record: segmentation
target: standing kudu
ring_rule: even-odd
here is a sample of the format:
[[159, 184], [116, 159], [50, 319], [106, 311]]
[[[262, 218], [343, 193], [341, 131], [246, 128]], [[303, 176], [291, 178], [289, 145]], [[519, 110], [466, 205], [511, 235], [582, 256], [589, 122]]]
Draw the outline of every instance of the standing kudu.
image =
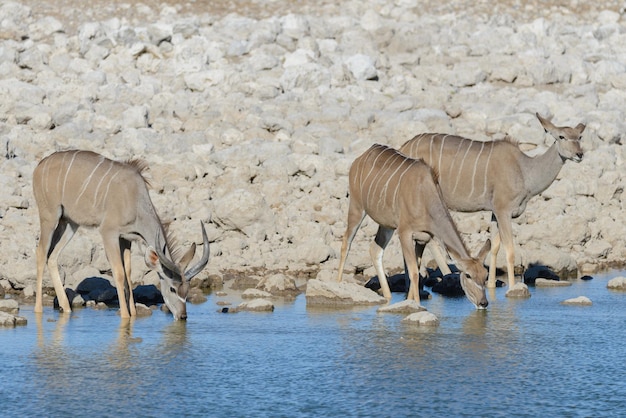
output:
[[[356, 233], [366, 215], [370, 216], [379, 226], [375, 240], [370, 247], [370, 251], [384, 297], [390, 300], [391, 294], [382, 263], [383, 251], [397, 228], [406, 267], [410, 280], [408, 299], [419, 301], [419, 266], [425, 245], [434, 236], [445, 245], [458, 262], [461, 270], [461, 284], [469, 300], [477, 307], [483, 308], [488, 305], [484, 286], [487, 276], [487, 271], [480, 261], [470, 256], [443, 201], [438, 184], [431, 168], [422, 161], [410, 158], [387, 146], [375, 144], [353, 162], [349, 172], [349, 205], [347, 227], [343, 240], [337, 281], [341, 281], [347, 254]], [[483, 251], [489, 251], [487, 245]]]
[[[580, 139], [585, 128], [585, 124], [578, 124], [575, 128], [554, 126], [551, 122], [536, 114], [546, 133], [550, 134], [556, 141], [544, 154], [532, 158], [523, 153], [515, 143], [505, 140], [482, 142], [451, 135], [439, 134], [421, 134], [408, 141], [399, 150], [414, 158], [421, 158], [439, 173], [439, 181], [445, 202], [449, 209], [461, 212], [492, 211], [497, 227], [492, 226], [492, 243], [488, 287], [495, 287], [496, 259], [500, 244], [503, 243], [506, 253], [507, 271], [509, 288], [515, 284], [514, 269], [514, 248], [512, 228], [512, 219], [521, 215], [530, 199], [545, 190], [552, 184], [566, 160], [581, 161], [583, 156]], [[439, 266], [443, 269], [447, 266], [440, 252], [434, 251]]]
[[189, 281], [205, 267], [209, 258], [209, 243], [204, 227], [201, 223], [203, 239], [203, 255], [199, 262], [185, 271], [195, 253], [195, 242], [178, 263], [173, 261], [165, 231], [150, 198], [146, 181], [142, 175], [146, 165], [137, 160], [124, 163], [113, 161], [90, 151], [71, 150], [52, 154], [38, 164], [33, 173], [33, 190], [39, 211], [41, 232], [37, 252], [37, 286], [35, 312], [42, 313], [42, 287], [44, 267], [47, 263], [60, 307], [64, 313], [72, 311], [58, 271], [58, 256], [80, 226], [97, 227], [102, 237], [107, 258], [110, 262], [120, 304], [120, 313], [123, 318], [136, 315], [131, 283], [131, 241], [141, 239], [148, 245], [145, 255], [146, 264], [157, 272], [161, 281], [161, 291], [165, 302], [175, 319], [186, 319], [186, 300], [189, 288]]

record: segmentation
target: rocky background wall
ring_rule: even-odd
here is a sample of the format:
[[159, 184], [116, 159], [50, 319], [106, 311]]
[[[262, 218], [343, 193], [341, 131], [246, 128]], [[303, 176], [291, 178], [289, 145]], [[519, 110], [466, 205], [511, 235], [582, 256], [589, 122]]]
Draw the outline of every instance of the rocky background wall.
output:
[[[149, 162], [153, 201], [162, 218], [169, 221], [183, 246], [202, 241], [198, 222], [206, 223], [211, 243], [211, 258], [205, 274], [264, 275], [277, 270], [298, 277], [335, 274], [347, 210], [347, 174], [352, 160], [374, 142], [398, 146], [420, 132], [448, 132], [483, 140], [512, 136], [530, 153], [542, 152], [551, 143], [533, 114], [537, 111], [559, 125], [588, 124], [583, 136], [584, 160], [578, 164], [568, 161], [552, 187], [531, 200], [524, 215], [514, 221], [518, 265], [545, 264], [556, 270], [585, 273], [609, 266], [622, 266], [626, 260], [624, 135], [626, 102], [626, 23], [619, 3], [611, 2], [484, 2], [386, 1], [306, 2], [202, 1], [180, 4], [59, 0], [48, 2], [0, 2], [0, 284], [5, 288], [23, 289], [34, 284], [38, 218], [31, 187], [32, 171], [39, 160], [54, 151], [72, 148], [90, 149], [115, 159], [141, 158]], [[98, 232], [81, 229], [60, 257], [68, 284], [109, 269]], [[490, 213], [454, 215], [468, 247], [474, 253], [488, 236]], [[346, 270], [374, 275], [367, 249], [377, 227], [367, 220], [355, 239]], [[390, 271], [403, 269], [399, 244], [393, 239], [385, 259]], [[140, 251], [134, 251], [134, 280], [139, 283], [151, 282]]]

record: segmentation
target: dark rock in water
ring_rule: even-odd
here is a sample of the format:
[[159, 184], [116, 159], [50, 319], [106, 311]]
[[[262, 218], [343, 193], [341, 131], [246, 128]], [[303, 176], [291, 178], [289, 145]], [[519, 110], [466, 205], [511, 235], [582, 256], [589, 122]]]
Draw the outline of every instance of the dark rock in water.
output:
[[588, 275], [585, 275], [580, 278], [580, 279], [584, 281], [588, 281], [593, 279], [593, 277]]
[[423, 285], [426, 287], [431, 287], [431, 288], [440, 282], [443, 276], [434, 276], [429, 274], [429, 276], [423, 279]]
[[93, 300], [97, 302], [112, 303], [118, 303], [117, 292], [115, 287], [107, 279], [99, 277], [89, 277], [80, 282], [76, 289], [77, 293], [83, 296], [84, 300]]
[[[387, 279], [391, 292], [397, 292], [399, 293], [408, 291], [409, 284], [407, 279], [403, 273], [399, 274], [396, 274], [389, 277]], [[374, 276], [365, 285], [365, 287], [377, 292], [380, 288], [380, 284], [378, 276]]]
[[[78, 293], [71, 289], [67, 288], [66, 287], [65, 292], [69, 302], [71, 306], [74, 299], [78, 294]], [[54, 309], [60, 309], [59, 303], [58, 301], [58, 297], [55, 296], [53, 303]]]
[[[387, 278], [388, 282], [391, 292], [398, 293], [404, 293], [408, 292], [410, 282], [407, 277], [404, 273], [400, 273], [391, 276]], [[365, 285], [365, 287], [377, 292], [380, 288], [380, 283], [377, 276], [373, 276]], [[422, 285], [423, 278], [420, 277], [420, 288], [419, 292], [421, 300], [427, 300], [431, 298], [431, 296], [429, 292], [423, 289], [423, 283]]]
[[152, 305], [156, 304], [163, 303], [163, 298], [161, 293], [157, 287], [153, 285], [138, 285], [133, 291], [133, 296], [136, 303], [141, 303], [147, 305]]
[[[428, 278], [433, 278], [440, 279], [444, 277], [444, 275], [439, 266], [436, 269], [428, 268], [427, 269]], [[459, 269], [454, 265], [449, 263], [448, 267], [452, 273], [458, 273]]]
[[446, 275], [436, 284], [432, 287], [432, 291], [441, 295], [455, 297], [460, 296], [464, 296], [465, 294], [461, 286], [459, 273], [451, 273], [453, 274]]
[[531, 265], [524, 273], [524, 283], [527, 285], [534, 285], [537, 278], [541, 278], [558, 281], [560, 280], [559, 276], [547, 267], [540, 265]]

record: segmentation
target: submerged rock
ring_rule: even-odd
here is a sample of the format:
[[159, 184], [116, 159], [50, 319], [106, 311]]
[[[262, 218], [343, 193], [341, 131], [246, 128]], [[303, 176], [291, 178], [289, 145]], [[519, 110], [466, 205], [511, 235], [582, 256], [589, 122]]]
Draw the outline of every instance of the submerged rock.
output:
[[567, 281], [557, 281], [549, 279], [537, 278], [535, 282], [535, 286], [538, 287], [565, 287], [570, 286], [573, 284], [571, 282]]
[[404, 323], [408, 323], [423, 326], [435, 327], [439, 325], [439, 320], [436, 315], [426, 311], [419, 312], [413, 313], [406, 317], [401, 321]]
[[588, 297], [584, 296], [578, 296], [580, 297], [572, 298], [568, 299], [562, 302], [561, 303], [565, 305], [579, 305], [588, 306], [592, 305], [592, 302]]
[[426, 311], [426, 309], [415, 300], [406, 300], [387, 306], [378, 308], [377, 312], [384, 313], [400, 313], [405, 314]]

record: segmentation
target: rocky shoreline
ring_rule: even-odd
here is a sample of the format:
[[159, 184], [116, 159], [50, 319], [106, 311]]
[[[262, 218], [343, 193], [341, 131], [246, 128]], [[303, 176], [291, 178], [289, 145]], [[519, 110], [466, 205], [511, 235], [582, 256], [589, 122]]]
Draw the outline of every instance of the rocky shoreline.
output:
[[[626, 104], [626, 24], [620, 12], [606, 4], [542, 7], [543, 2], [531, 2], [521, 8], [511, 1], [492, 10], [476, 1], [472, 9], [459, 2], [424, 7], [417, 1], [376, 2], [372, 0], [297, 6], [291, 2], [250, 3], [237, 14], [230, 3], [212, 14], [202, 2], [193, 10], [165, 4], [90, 3], [83, 15], [76, 3], [67, 14], [29, 2], [0, 4], [0, 145], [4, 152], [0, 173], [3, 197], [0, 201], [0, 285], [8, 291], [31, 291], [35, 280], [35, 249], [40, 228], [31, 187], [32, 171], [39, 160], [58, 149], [86, 148], [116, 159], [142, 158], [148, 162], [153, 201], [162, 218], [170, 222], [182, 246], [202, 242], [197, 222], [205, 222], [211, 243], [211, 259], [203, 277], [220, 280], [236, 275], [260, 278], [276, 272], [303, 279], [335, 273], [347, 214], [347, 174], [352, 160], [375, 141], [397, 147], [420, 132], [447, 132], [482, 140], [514, 137], [528, 153], [542, 153], [551, 143], [534, 116], [537, 111], [559, 125], [587, 124], [583, 137], [584, 159], [579, 165], [568, 161], [551, 187], [530, 201], [524, 214], [513, 222], [518, 266], [543, 264], [568, 276], [626, 265], [624, 166], [626, 148], [622, 145]], [[67, 286], [110, 269], [97, 232], [81, 229], [60, 258]], [[345, 273], [374, 276], [368, 249], [377, 226], [367, 220], [354, 241]], [[453, 215], [471, 252], [475, 252], [488, 236], [490, 213]], [[155, 275], [147, 272], [141, 251], [133, 251], [133, 281], [138, 284], [155, 284]], [[386, 264], [393, 272], [402, 270], [400, 245], [393, 239], [386, 253]], [[503, 250], [497, 264], [505, 266]]]

